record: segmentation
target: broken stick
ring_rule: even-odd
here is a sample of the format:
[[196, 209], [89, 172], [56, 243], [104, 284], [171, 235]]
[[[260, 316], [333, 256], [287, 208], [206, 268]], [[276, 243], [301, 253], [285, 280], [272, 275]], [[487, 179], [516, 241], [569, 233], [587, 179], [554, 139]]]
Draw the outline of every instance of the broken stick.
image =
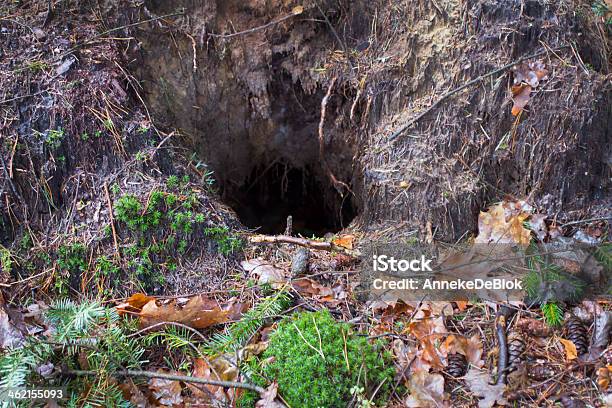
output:
[[333, 242], [313, 240], [285, 235], [267, 236], [269, 235], [254, 235], [249, 238], [250, 243], [288, 243], [297, 245], [316, 250], [319, 250], [341, 252], [351, 256], [359, 256], [359, 251], [351, 250], [335, 244]]

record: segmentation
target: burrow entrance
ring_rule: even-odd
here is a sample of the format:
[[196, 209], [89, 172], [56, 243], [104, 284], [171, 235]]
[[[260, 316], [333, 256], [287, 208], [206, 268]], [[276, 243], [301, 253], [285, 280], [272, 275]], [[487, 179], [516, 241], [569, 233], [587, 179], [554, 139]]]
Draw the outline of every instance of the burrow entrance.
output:
[[266, 234], [281, 234], [286, 230], [287, 218], [291, 216], [293, 233], [305, 236], [323, 236], [327, 233], [337, 232], [348, 225], [357, 213], [353, 198], [330, 192], [331, 183], [320, 176], [320, 170], [309, 166], [299, 168], [286, 161], [273, 161], [272, 163], [256, 165], [239, 188], [228, 188], [225, 192], [225, 200], [233, 208], [244, 225]]
[[[330, 99], [327, 108], [323, 161], [321, 157], [318, 130], [321, 112], [321, 98], [325, 95], [321, 89], [312, 93], [305, 93], [299, 83], [294, 83], [288, 75], [279, 73], [267, 88], [270, 98], [270, 110], [265, 118], [254, 119], [250, 112], [248, 118], [236, 118], [233, 123], [244, 123], [244, 127], [233, 127], [232, 132], [207, 143], [209, 162], [212, 166], [221, 190], [223, 200], [234, 209], [242, 223], [249, 228], [268, 234], [280, 234], [285, 231], [288, 216], [292, 217], [292, 233], [306, 236], [319, 236], [337, 232], [348, 225], [359, 212], [359, 200], [349, 190], [355, 178], [353, 170], [354, 145], [343, 132], [335, 131], [334, 120], [344, 101], [340, 96]], [[342, 188], [332, 182], [333, 178], [345, 184]]]

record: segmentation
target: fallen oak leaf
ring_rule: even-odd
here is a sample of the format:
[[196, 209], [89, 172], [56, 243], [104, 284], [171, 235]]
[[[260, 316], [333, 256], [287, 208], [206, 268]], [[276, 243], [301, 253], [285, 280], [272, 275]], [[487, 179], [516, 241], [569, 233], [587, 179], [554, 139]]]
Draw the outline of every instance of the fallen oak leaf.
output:
[[230, 313], [229, 311], [221, 309], [216, 301], [207, 298], [201, 295], [197, 295], [188, 299], [187, 303], [181, 307], [174, 301], [168, 303], [164, 303], [158, 306], [156, 300], [151, 300], [144, 306], [139, 314], [141, 327], [145, 328], [163, 322], [172, 322], [181, 323], [197, 329], [201, 329], [209, 327], [216, 324], [226, 322]]
[[261, 399], [255, 404], [255, 408], [283, 408], [286, 406], [276, 400], [278, 392], [278, 384], [275, 380], [261, 395]]
[[307, 278], [299, 278], [295, 279], [291, 282], [293, 287], [299, 292], [303, 294], [307, 294], [311, 296], [329, 297], [333, 297], [333, 289], [326, 287], [311, 279]]
[[272, 264], [260, 258], [247, 260], [241, 262], [241, 265], [244, 270], [258, 277], [258, 285], [269, 284], [274, 288], [280, 288], [287, 280], [284, 270], [276, 267]]
[[354, 235], [349, 234], [347, 235], [343, 235], [339, 237], [332, 239], [332, 243], [338, 246], [351, 250], [353, 249]]
[[[220, 401], [225, 404], [229, 403], [232, 399], [233, 394], [236, 390], [230, 389], [226, 390], [220, 386], [209, 384], [202, 384], [186, 383], [187, 387], [191, 389], [193, 397], [196, 398], [198, 403], [202, 403], [203, 402], [209, 404], [214, 401]], [[206, 360], [202, 358], [195, 358], [193, 362], [193, 367], [192, 376], [195, 377], [214, 380], [222, 380], [219, 375], [215, 367], [216, 359], [210, 362], [211, 364]], [[235, 380], [235, 376], [231, 376], [231, 380]], [[216, 364], [218, 368], [221, 365]]]
[[438, 318], [428, 317], [415, 321], [411, 321], [408, 327], [409, 333], [413, 334], [417, 339], [421, 341], [431, 337], [438, 337], [447, 334], [448, 332], [445, 325], [444, 318], [441, 316], [436, 317]]
[[[192, 376], [202, 378], [211, 378], [211, 369], [206, 360], [200, 358], [196, 358], [193, 362], [193, 367]], [[194, 396], [200, 398], [204, 398], [208, 397], [216, 392], [220, 387], [206, 384], [198, 385], [186, 383], [187, 387], [191, 389]], [[205, 387], [211, 394], [206, 393], [201, 387]], [[218, 376], [215, 376], [214, 380], [218, 380]]]
[[577, 349], [575, 344], [570, 340], [569, 340], [561, 338], [558, 340], [563, 344], [566, 355], [566, 360], [569, 361], [577, 359], [578, 355]]
[[424, 370], [420, 370], [411, 375], [409, 382], [410, 393], [405, 402], [405, 407], [416, 408], [426, 408], [443, 407], [448, 406], [446, 400], [446, 395], [444, 391], [444, 377], [439, 374], [433, 374]]
[[517, 116], [525, 107], [529, 101], [532, 88], [531, 86], [524, 83], [520, 83], [522, 84], [514, 86], [511, 88], [512, 96], [513, 106], [511, 111], [513, 116]]
[[470, 338], [459, 335], [451, 334], [446, 339], [440, 348], [447, 356], [455, 353], [459, 353], [466, 357], [467, 362], [476, 367], [481, 367], [484, 363], [481, 358], [483, 353], [483, 346], [478, 335], [475, 335]]
[[180, 405], [184, 401], [181, 395], [182, 389], [179, 381], [160, 378], [153, 378], [148, 381], [149, 388], [152, 392], [153, 395], [161, 405], [166, 406]]
[[147, 408], [152, 406], [147, 399], [141, 390], [137, 387], [132, 379], [130, 377], [124, 381], [117, 384], [118, 387], [122, 392], [124, 399], [132, 403], [133, 406], [137, 408]]
[[492, 408], [496, 403], [500, 405], [506, 405], [507, 402], [503, 396], [505, 390], [505, 386], [503, 383], [494, 385], [489, 384], [488, 379], [489, 376], [486, 371], [475, 368], [471, 368], [465, 376], [464, 379], [469, 388], [475, 396], [481, 398], [478, 403], [479, 408]]
[[486, 212], [480, 212], [478, 220], [478, 234], [474, 242], [487, 244], [491, 243], [496, 244], [518, 244], [524, 246], [528, 246], [531, 240], [531, 231], [527, 229], [523, 225], [524, 221], [529, 217], [529, 209], [519, 202], [514, 203], [510, 206], [506, 203], [503, 202], [490, 206]]
[[116, 308], [117, 312], [121, 315], [125, 313], [135, 312], [139, 312], [143, 307], [145, 305], [152, 300], [155, 300], [155, 297], [149, 296], [143, 293], [136, 293], [127, 298], [125, 302], [120, 304]]

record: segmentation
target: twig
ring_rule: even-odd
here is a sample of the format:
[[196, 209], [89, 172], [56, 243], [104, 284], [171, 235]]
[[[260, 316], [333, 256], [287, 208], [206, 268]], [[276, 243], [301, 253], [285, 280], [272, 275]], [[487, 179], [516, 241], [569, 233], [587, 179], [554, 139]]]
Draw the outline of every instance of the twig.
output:
[[153, 158], [161, 146], [171, 137], [176, 133], [173, 131], [167, 135], [155, 148], [151, 155], [151, 158]]
[[326, 110], [327, 104], [332, 92], [334, 86], [337, 79], [337, 77], [333, 77], [331, 80], [326, 93], [321, 102], [321, 106], [320, 119], [318, 127], [319, 145], [319, 152], [320, 160], [324, 160], [324, 126], [326, 115]]
[[317, 250], [332, 251], [342, 252], [354, 256], [358, 255], [358, 251], [347, 250], [349, 249], [336, 245], [332, 242], [311, 240], [302, 238], [283, 235], [270, 236], [264, 235], [256, 235], [250, 237], [249, 240], [252, 243], [289, 243]]
[[30, 97], [39, 95], [46, 92], [50, 91], [52, 89], [48, 88], [50, 89], [45, 89], [37, 92], [25, 95], [18, 96], [0, 101], [0, 105], [10, 102]]
[[[429, 107], [412, 119], [405, 123], [388, 138], [389, 141], [393, 141], [406, 130], [436, 107], [443, 101], [453, 95], [465, 89], [466, 88], [478, 83], [487, 78], [497, 74], [523, 62], [523, 61], [543, 55], [549, 52], [547, 48], [536, 53], [526, 56], [524, 56], [514, 61], [494, 70], [480, 76], [472, 80], [467, 82], [461, 86], [450, 91], [444, 94], [435, 102]], [[554, 49], [553, 51], [559, 51], [569, 47], [569, 45], [564, 45]]]
[[9, 284], [1, 283], [0, 282], [0, 286], [5, 287], [11, 287], [15, 285], [19, 284], [32, 280], [49, 272], [50, 268], [39, 273], [17, 281], [8, 283]]
[[497, 372], [497, 378], [496, 385], [505, 384], [509, 358], [508, 349], [506, 329], [506, 321], [514, 311], [511, 309], [503, 306], [498, 310], [495, 322], [496, 334], [498, 343], [499, 353]]
[[[238, 388], [247, 389], [261, 394], [265, 393], [265, 389], [256, 385], [245, 383], [231, 381], [211, 380], [199, 377], [177, 375], [158, 372], [135, 370], [120, 370], [115, 372], [116, 374], [129, 377], [135, 377], [158, 378], [176, 381], [180, 381], [189, 383], [193, 383], [213, 385], [228, 388]], [[66, 370], [65, 373], [80, 376], [98, 376], [100, 375], [99, 371], [89, 370]]]
[[208, 33], [208, 36], [212, 37], [221, 38], [229, 38], [237, 36], [250, 34], [257, 31], [265, 29], [273, 25], [275, 25], [286, 20], [298, 15], [303, 11], [298, 12], [293, 12], [290, 14], [277, 19], [260, 26], [234, 33], [230, 34], [222, 34]]
[[4, 175], [9, 184], [10, 187], [15, 199], [16, 199], [21, 202], [23, 202], [23, 200], [16, 190], [15, 186], [13, 182], [8, 173], [5, 161], [3, 156], [0, 152], [0, 159], [2, 166]]
[[193, 65], [193, 72], [195, 73], [197, 70], [197, 51], [196, 42], [192, 35], [186, 34], [190, 39], [192, 44], [193, 56], [193, 61], [192, 59]]
[[560, 225], [564, 227], [568, 226], [573, 225], [584, 223], [599, 221], [607, 221], [612, 220], [612, 216], [607, 216], [603, 217], [600, 217], [573, 221], [566, 223], [561, 223]]
[[115, 257], [120, 260], [120, 255], [116, 231], [114, 223], [113, 209], [111, 201], [107, 183], [105, 181], [104, 185], [104, 189], [107, 201], [107, 205], [108, 207], [111, 226], [113, 236], [113, 240], [116, 252]]

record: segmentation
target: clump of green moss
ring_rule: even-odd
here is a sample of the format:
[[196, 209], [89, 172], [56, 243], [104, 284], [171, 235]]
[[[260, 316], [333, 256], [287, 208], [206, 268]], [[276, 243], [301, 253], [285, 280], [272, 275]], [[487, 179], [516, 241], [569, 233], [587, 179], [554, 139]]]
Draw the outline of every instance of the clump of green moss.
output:
[[281, 321], [277, 329], [270, 337], [269, 347], [263, 355], [263, 359], [270, 359], [270, 363], [262, 366], [264, 377], [278, 381], [280, 395], [292, 406], [308, 408], [327, 407], [344, 407], [350, 399], [361, 400], [383, 400], [387, 397], [394, 373], [394, 367], [389, 363], [390, 355], [382, 351], [381, 344], [373, 345], [369, 344], [366, 338], [355, 334], [349, 324], [336, 322], [327, 310], [322, 311], [299, 313]]

